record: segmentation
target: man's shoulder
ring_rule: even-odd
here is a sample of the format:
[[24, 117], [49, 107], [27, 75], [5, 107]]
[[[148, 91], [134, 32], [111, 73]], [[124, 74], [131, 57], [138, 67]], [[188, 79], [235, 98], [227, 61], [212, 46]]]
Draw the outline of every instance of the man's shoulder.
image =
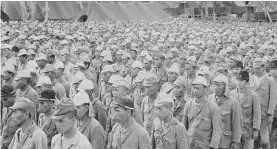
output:
[[142, 136], [149, 135], [146, 129], [136, 122], [135, 123], [135, 130], [133, 131], [135, 131], [137, 136]]
[[33, 136], [31, 136], [35, 139], [37, 139], [38, 137], [42, 138], [40, 137], [45, 137], [46, 139], [46, 134], [45, 133], [41, 128], [37, 127], [37, 129], [33, 132]]

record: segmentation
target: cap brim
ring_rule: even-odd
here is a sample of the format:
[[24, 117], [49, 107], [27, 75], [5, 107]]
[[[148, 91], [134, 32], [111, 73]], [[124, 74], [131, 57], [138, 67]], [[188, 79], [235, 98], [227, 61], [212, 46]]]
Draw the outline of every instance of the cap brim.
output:
[[43, 101], [55, 101], [57, 99], [48, 99], [39, 97], [38, 100]]
[[52, 118], [53, 120], [57, 120], [61, 119], [65, 117], [65, 115], [56, 115], [58, 116], [53, 115]]

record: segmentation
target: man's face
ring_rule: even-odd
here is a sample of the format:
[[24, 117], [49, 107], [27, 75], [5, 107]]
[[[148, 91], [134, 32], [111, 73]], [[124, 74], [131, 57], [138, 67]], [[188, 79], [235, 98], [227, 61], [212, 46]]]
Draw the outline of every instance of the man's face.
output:
[[242, 89], [246, 88], [247, 84], [246, 80], [238, 79], [237, 80], [238, 84], [237, 82], [237, 87], [238, 89]]
[[30, 60], [34, 60], [35, 56], [33, 53], [32, 55], [28, 55], [28, 58], [27, 58], [30, 62]]
[[121, 54], [116, 54], [116, 60], [120, 61], [122, 56]]
[[155, 94], [156, 92], [157, 94], [158, 88], [158, 84], [156, 83], [157, 84], [153, 84], [150, 86], [144, 86], [145, 89], [148, 96], [151, 96]]
[[144, 62], [143, 65], [144, 68], [148, 70], [149, 69], [151, 68], [151, 62]]
[[20, 109], [16, 109], [18, 110], [13, 110], [12, 117], [15, 121], [16, 125], [21, 125], [28, 117], [28, 116], [27, 112]]
[[86, 116], [87, 113], [89, 109], [87, 105], [79, 105], [81, 106], [77, 106], [77, 117], [75, 117], [79, 120], [80, 120], [85, 116]]
[[277, 67], [271, 67], [270, 70], [270, 75], [273, 77], [277, 77]]
[[206, 92], [206, 87], [203, 85], [193, 85], [192, 92], [193, 90], [193, 94], [196, 98], [200, 98], [204, 96], [205, 96]]
[[215, 94], [216, 96], [220, 96], [224, 95], [225, 89], [225, 85], [226, 87], [225, 83], [219, 82], [214, 82]]
[[125, 87], [121, 86], [119, 87], [112, 87], [112, 93], [114, 97], [121, 97], [126, 96], [126, 91]]
[[127, 120], [129, 114], [128, 114], [127, 110], [121, 107], [117, 106], [118, 107], [113, 108], [113, 112], [112, 110], [115, 122], [119, 122], [117, 123], [121, 124]]
[[75, 123], [75, 117], [65, 116], [61, 119], [55, 120], [55, 123], [59, 134], [63, 134], [67, 132], [73, 127], [74, 127]]
[[132, 59], [135, 59], [137, 56], [136, 52], [132, 50], [131, 52], [130, 50], [130, 52]]
[[185, 87], [182, 85], [175, 85], [174, 88], [174, 95], [178, 97], [181, 96], [183, 96], [185, 92]]
[[192, 66], [188, 65], [186, 68], [186, 71], [188, 75], [192, 75], [194, 72], [194, 68]]
[[16, 88], [21, 89], [22, 89], [26, 86], [27, 82], [27, 80], [23, 78], [22, 78], [16, 81]]
[[20, 62], [20, 63], [24, 63], [26, 60], [27, 59], [23, 56], [19, 56], [18, 58]]
[[40, 113], [46, 113], [47, 112], [52, 108], [52, 104], [50, 102], [52, 101], [39, 101], [37, 112]]
[[12, 73], [7, 71], [4, 71], [4, 80], [7, 80], [12, 78]]
[[246, 64], [250, 61], [250, 57], [248, 56], [244, 56], [243, 60], [244, 64]]
[[259, 67], [254, 67], [253, 70], [255, 74], [260, 74], [264, 72], [264, 68], [261, 66]]
[[101, 52], [102, 51], [96, 50], [95, 51], [95, 55], [96, 57], [100, 56]]
[[16, 95], [15, 94], [11, 94], [13, 95], [10, 95], [2, 97], [2, 100], [1, 101], [4, 107], [11, 107], [15, 102]]
[[44, 74], [50, 78], [50, 79], [54, 77], [56, 75], [54, 74], [56, 73], [52, 72], [48, 71], [50, 72], [44, 72]]
[[128, 58], [122, 58], [122, 62], [124, 66], [125, 65], [128, 63]]
[[131, 67], [131, 77], [133, 77], [137, 76], [137, 75], [140, 70], [139, 68], [135, 68]]
[[270, 55], [270, 56], [274, 54], [274, 50], [270, 48], [268, 49], [267, 50], [267, 54]]
[[158, 117], [160, 120], [164, 120], [168, 117], [170, 113], [170, 109], [167, 107], [162, 106], [158, 107], [155, 107], [157, 110]]
[[108, 82], [108, 81], [110, 78], [112, 74], [111, 72], [105, 72], [101, 75], [103, 75], [103, 80], [104, 82]]
[[64, 72], [63, 68], [58, 68], [60, 69], [56, 69], [55, 77], [57, 77], [55, 78], [59, 77], [63, 75], [63, 70]]
[[157, 57], [155, 57], [154, 60], [154, 65], [158, 68], [162, 66], [162, 62], [161, 58]]
[[233, 70], [233, 74], [236, 76], [238, 76], [239, 72], [240, 74], [241, 68], [242, 67], [234, 67]]
[[168, 80], [169, 82], [173, 82], [177, 79], [178, 75], [177, 73], [173, 72], [168, 72]]
[[38, 60], [36, 61], [39, 67], [43, 67], [46, 66], [46, 61], [44, 60]]
[[52, 64], [54, 61], [54, 57], [50, 56], [47, 56], [47, 63]]

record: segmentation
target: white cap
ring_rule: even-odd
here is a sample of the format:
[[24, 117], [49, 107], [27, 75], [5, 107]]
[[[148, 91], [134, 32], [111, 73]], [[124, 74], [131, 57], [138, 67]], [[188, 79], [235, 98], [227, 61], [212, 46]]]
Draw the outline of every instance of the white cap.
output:
[[147, 74], [147, 72], [143, 71], [139, 71], [137, 76], [136, 77], [135, 81], [136, 83], [141, 82], [146, 78]]
[[85, 79], [79, 84], [78, 89], [79, 91], [84, 90], [85, 91], [86, 90], [90, 90], [94, 89], [94, 86], [92, 81], [88, 79]]
[[18, 54], [17, 56], [28, 55], [27, 51], [25, 49], [21, 49]]
[[103, 67], [103, 71], [102, 69], [101, 73], [110, 72], [114, 72], [114, 69], [112, 65], [106, 65]]
[[172, 103], [173, 105], [174, 102], [172, 96], [168, 94], [162, 92], [160, 93], [159, 93], [156, 100], [155, 101], [154, 106], [157, 107], [163, 106], [164, 104], [168, 103]]
[[31, 78], [30, 71], [24, 70], [18, 72], [16, 77], [13, 79], [16, 81], [22, 78]]
[[13, 65], [9, 64], [8, 64], [3, 68], [4, 72], [5, 72], [5, 71], [14, 73], [15, 75], [15, 70]]
[[206, 78], [201, 76], [197, 76], [193, 82], [192, 81], [192, 85], [203, 85], [207, 87], [208, 85], [208, 83]]
[[76, 106], [80, 106], [87, 103], [90, 104], [90, 99], [87, 93], [83, 91], [81, 91], [77, 93], [74, 97], [73, 101]]
[[60, 68], [64, 69], [65, 68], [64, 63], [60, 62], [62, 61], [57, 61], [54, 65], [55, 69], [62, 69]]
[[134, 61], [132, 65], [130, 66], [133, 68], [138, 68], [142, 69], [143, 67], [143, 65], [141, 61]]
[[111, 76], [108, 82], [108, 83], [113, 84], [118, 80], [123, 79], [120, 75], [115, 74]]
[[30, 55], [35, 54], [33, 50], [28, 50], [28, 55]]
[[74, 75], [74, 78], [72, 82], [73, 84], [83, 80], [86, 79], [85, 74], [83, 72], [79, 71]]
[[228, 83], [228, 79], [225, 75], [219, 74], [214, 80], [214, 82], [221, 82], [227, 84]]
[[83, 62], [78, 62], [75, 64], [77, 67], [81, 67], [85, 68], [85, 66]]
[[179, 74], [179, 67], [176, 65], [172, 65], [168, 70], [168, 72], [171, 72]]
[[149, 55], [149, 54], [146, 50], [142, 50], [140, 54], [140, 57]]
[[41, 53], [42, 54], [39, 54], [38, 58], [35, 60], [47, 60], [47, 56], [45, 54]]
[[122, 86], [128, 88], [129, 90], [130, 84], [128, 84], [128, 82], [123, 78], [124, 79], [120, 79], [116, 81], [114, 82], [116, 83], [113, 83], [112, 87], [118, 87]]
[[51, 85], [52, 83], [51, 84], [51, 80], [48, 76], [42, 75], [41, 75], [38, 80], [38, 82], [36, 86], [39, 86], [37, 87], [44, 85]]

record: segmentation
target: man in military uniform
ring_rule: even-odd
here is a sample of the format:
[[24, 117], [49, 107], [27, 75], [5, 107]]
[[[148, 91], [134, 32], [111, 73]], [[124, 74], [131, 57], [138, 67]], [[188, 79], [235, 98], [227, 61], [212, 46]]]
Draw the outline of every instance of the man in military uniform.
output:
[[53, 115], [54, 111], [55, 101], [57, 100], [56, 97], [54, 90], [43, 90], [39, 98], [39, 102], [37, 111], [40, 113], [38, 122], [38, 126], [44, 131], [47, 137], [48, 141], [48, 148], [52, 147], [51, 146], [51, 143], [52, 137], [58, 133], [57, 130], [54, 120], [51, 119]]
[[170, 94], [173, 98], [174, 86], [175, 86], [174, 83], [179, 75], [179, 67], [175, 65], [173, 65], [169, 68], [168, 73], [168, 82], [164, 83], [161, 88], [160, 92], [165, 92], [163, 93]]
[[101, 75], [103, 75], [103, 80], [100, 85], [99, 90], [99, 92], [98, 99], [103, 102], [103, 99], [106, 93], [110, 92], [111, 88], [110, 90], [110, 87], [107, 82], [108, 82], [114, 71], [113, 66], [111, 65], [106, 65], [105, 67], [104, 65], [102, 72], [101, 70]]
[[241, 127], [241, 110], [239, 104], [239, 102], [233, 98], [230, 98], [229, 95], [228, 82], [228, 78], [224, 75], [219, 75], [214, 79], [214, 83], [215, 93], [210, 95], [209, 94], [209, 99], [214, 102], [219, 106], [221, 115], [221, 118], [223, 126], [223, 133], [220, 141], [219, 148], [228, 148], [235, 149], [239, 148], [239, 145], [241, 137], [242, 132]]
[[[39, 96], [37, 92], [30, 86], [30, 78], [31, 80], [30, 72], [26, 70], [22, 70], [24, 71], [20, 71], [16, 74], [18, 74], [15, 78], [14, 80], [16, 81], [16, 88], [18, 89], [17, 92], [17, 97], [24, 97], [30, 99], [35, 105], [35, 109], [36, 107], [37, 101]], [[36, 109], [32, 111], [35, 113], [31, 114], [35, 117], [32, 117], [35, 122], [37, 123], [37, 116]]]
[[174, 83], [175, 87], [174, 88], [174, 95], [173, 99], [174, 101], [173, 112], [173, 116], [178, 120], [179, 120], [181, 123], [183, 119], [184, 109], [185, 105], [188, 99], [189, 98], [185, 95], [186, 91], [186, 86], [187, 84], [185, 78], [181, 76], [179, 76]]
[[48, 149], [47, 144], [47, 137], [43, 130], [36, 125], [32, 120], [35, 108], [35, 104], [30, 100], [26, 98], [22, 97], [18, 98], [12, 107], [9, 108], [13, 111], [12, 116], [20, 127], [15, 133], [13, 138], [9, 146], [9, 149], [14, 149], [18, 148], [25, 149], [35, 148], [40, 149]]
[[56, 64], [55, 62], [55, 64], [51, 64], [47, 65], [44, 71], [44, 74], [50, 78], [51, 80], [53, 90], [56, 92], [56, 95], [59, 100], [63, 98], [64, 97], [66, 97], [66, 93], [65, 89], [63, 85], [57, 81], [56, 76], [56, 69], [54, 65]]
[[118, 97], [114, 98], [114, 100], [112, 104], [114, 118], [117, 123], [114, 125], [109, 138], [108, 145], [107, 149], [131, 148], [134, 149], [150, 149], [151, 147], [150, 138], [146, 130], [134, 120], [132, 115], [134, 108], [134, 103], [130, 98], [125, 96], [126, 97]]
[[270, 149], [269, 138], [269, 131], [270, 131], [273, 119], [273, 115], [276, 104], [276, 95], [277, 97], [276, 90], [276, 84], [274, 79], [264, 74], [264, 67], [263, 60], [260, 58], [255, 58], [253, 62], [253, 67], [255, 72], [254, 81], [252, 85], [250, 83], [250, 85], [254, 91], [258, 94], [261, 106], [261, 117], [262, 117], [261, 121], [260, 134], [261, 140], [256, 139], [255, 143], [254, 148], [258, 148], [261, 146], [266, 149]]
[[19, 66], [18, 71], [26, 69], [27, 63], [28, 65], [27, 56], [27, 51], [25, 49], [21, 49], [18, 54], [18, 56], [17, 54], [20, 63]]
[[78, 123], [78, 127], [80, 132], [87, 137], [87, 138], [90, 142], [92, 146], [92, 148], [99, 149], [104, 149], [105, 145], [105, 133], [103, 128], [100, 124], [94, 117], [94, 113], [88, 94], [84, 91], [79, 91], [75, 96], [73, 100], [77, 108], [77, 117], [75, 117], [79, 120]]
[[14, 105], [16, 99], [15, 88], [11, 85], [5, 85], [1, 87], [1, 121], [2, 143], [2, 148], [0, 149], [8, 149], [10, 143], [16, 131], [19, 127], [19, 125], [17, 125], [16, 121], [13, 117], [12, 119], [12, 112], [9, 108]]
[[239, 101], [241, 107], [242, 117], [242, 133], [241, 144], [241, 148], [246, 149], [253, 149], [254, 145], [254, 141], [258, 136], [258, 132], [260, 128], [261, 119], [261, 115], [260, 100], [258, 99], [258, 95], [254, 92], [247, 88], [247, 86], [249, 82], [249, 73], [246, 71], [241, 71], [238, 75], [237, 81], [238, 79], [237, 89], [234, 90], [230, 92], [230, 95]]
[[152, 148], [155, 149], [188, 149], [188, 144], [187, 131], [184, 125], [179, 121], [175, 118], [174, 119], [172, 111], [173, 105], [173, 101], [172, 96], [164, 93], [160, 93], [160, 97], [162, 97], [155, 101], [154, 107], [157, 109], [158, 117], [154, 119], [153, 124], [153, 130], [151, 140], [152, 138]]
[[145, 96], [142, 100], [141, 108], [144, 125], [143, 125], [144, 127], [148, 132], [151, 136], [152, 129], [152, 125], [153, 121], [157, 116], [156, 110], [154, 107], [154, 101], [157, 100], [158, 96], [158, 92], [159, 88], [158, 83], [159, 85], [159, 81], [156, 75], [151, 73], [144, 79], [143, 84], [144, 87], [146, 91], [147, 96]]
[[16, 71], [15, 70], [13, 65], [9, 64], [7, 65], [3, 68], [2, 68], [4, 71], [4, 76], [3, 80], [4, 80], [2, 84], [3, 85], [9, 84], [14, 85], [14, 79]]
[[79, 91], [82, 90], [86, 92], [89, 96], [91, 103], [94, 114], [94, 118], [100, 123], [103, 128], [106, 128], [106, 125], [107, 113], [102, 102], [93, 96], [94, 86], [92, 81], [87, 79], [85, 79], [79, 84], [78, 89]]
[[51, 149], [61, 149], [65, 148], [78, 149], [92, 149], [91, 145], [86, 136], [81, 133], [78, 129], [76, 125], [77, 108], [74, 104], [73, 100], [68, 98], [64, 98], [59, 101], [57, 101], [56, 108], [52, 117], [55, 121], [56, 126], [59, 134], [55, 135], [52, 139], [51, 144]]
[[193, 86], [194, 98], [188, 101], [185, 106], [183, 123], [188, 129], [189, 147], [193, 149], [201, 148], [204, 149], [214, 148], [218, 148], [222, 132], [221, 128], [222, 128], [221, 118], [220, 111], [219, 107], [214, 102], [207, 99], [205, 95], [206, 95], [208, 85], [207, 80], [203, 77], [197, 76], [192, 83]]
[[195, 80], [196, 74], [197, 68], [196, 70], [196, 65], [195, 61], [191, 60], [188, 60], [186, 63], [186, 73], [184, 77], [185, 77], [187, 83], [186, 87], [187, 85], [187, 91], [186, 93], [188, 97], [192, 98], [193, 96], [192, 87], [191, 83]]
[[164, 64], [165, 58], [164, 54], [160, 53], [155, 55], [154, 56], [154, 68], [152, 69], [152, 73], [154, 73], [157, 77], [159, 82], [158, 86], [160, 87], [158, 88], [160, 91], [161, 86], [166, 82], [167, 82], [168, 77], [167, 74], [165, 67], [164, 69]]
[[[272, 126], [271, 130], [270, 137], [271, 146], [277, 148], [277, 107], [276, 105], [274, 112], [274, 114]], [[275, 82], [277, 86], [277, 59], [273, 59], [271, 62], [270, 67], [270, 73], [272, 77], [273, 77], [276, 82]]]

